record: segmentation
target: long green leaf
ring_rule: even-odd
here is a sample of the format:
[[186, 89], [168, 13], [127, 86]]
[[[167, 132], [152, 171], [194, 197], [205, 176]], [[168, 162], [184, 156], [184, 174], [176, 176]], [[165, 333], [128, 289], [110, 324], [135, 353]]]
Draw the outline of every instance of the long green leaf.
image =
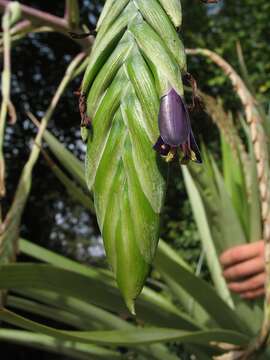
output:
[[56, 253], [52, 251], [31, 242], [27, 240], [21, 238], [19, 242], [19, 249], [22, 253], [40, 261], [54, 265], [59, 267], [63, 269], [69, 270], [89, 277], [95, 279], [99, 282], [105, 282], [112, 284], [112, 277], [110, 272], [102, 269], [97, 270], [97, 269], [92, 267], [83, 265], [62, 255]]
[[[114, 289], [115, 283], [112, 279], [111, 273], [108, 271], [100, 269], [96, 269], [80, 264], [61, 255], [59, 255], [49, 250], [45, 249], [26, 240], [21, 239], [19, 243], [20, 249], [23, 253], [37, 259], [51, 264], [67, 270], [75, 272], [79, 274], [84, 275], [93, 279], [104, 285], [105, 288], [110, 288]], [[143, 319], [149, 319], [151, 323], [159, 323], [160, 326], [167, 326], [171, 322], [177, 324], [177, 321], [180, 321], [177, 316], [182, 316], [181, 312], [165, 298], [156, 292], [146, 287], [138, 300], [138, 314]], [[194, 322], [190, 319], [190, 323]]]
[[223, 171], [224, 182], [227, 190], [232, 200], [235, 209], [240, 220], [246, 236], [248, 239], [249, 235], [248, 205], [247, 200], [248, 196], [242, 163], [238, 153], [233, 152], [226, 140], [221, 135]]
[[250, 161], [250, 174], [251, 182], [250, 186], [249, 213], [250, 233], [249, 242], [257, 241], [262, 239], [262, 231], [261, 210], [261, 206], [257, 175], [256, 162], [253, 145], [248, 125], [247, 125], [242, 117], [238, 117], [240, 121], [248, 142], [248, 146]]
[[86, 327], [87, 326], [105, 330], [116, 329], [123, 329], [129, 327], [128, 323], [112, 313], [92, 304], [88, 301], [83, 301], [71, 296], [65, 296], [56, 291], [49, 290], [29, 289], [17, 289], [13, 291], [16, 294], [27, 298], [32, 299], [40, 303], [48, 305], [65, 311], [71, 314], [74, 314], [80, 318], [82, 323], [81, 328], [84, 329], [84, 323]]
[[43, 136], [50, 149], [54, 155], [59, 161], [66, 170], [84, 189], [87, 189], [85, 180], [83, 163], [72, 154], [52, 133], [46, 130]]
[[0, 311], [0, 319], [11, 324], [33, 331], [58, 338], [64, 340], [70, 340], [88, 344], [92, 343], [102, 345], [122, 345], [126, 346], [133, 345], [145, 345], [159, 342], [180, 341], [183, 343], [187, 343], [207, 345], [211, 342], [224, 342], [242, 346], [247, 344], [249, 340], [248, 337], [235, 331], [215, 329], [210, 331], [190, 332], [181, 331], [181, 330], [161, 328], [141, 328], [140, 331], [136, 330], [115, 331], [79, 332], [81, 331], [67, 331], [59, 330], [42, 325], [17, 315], [4, 309]]
[[[122, 313], [126, 312], [124, 304], [116, 287], [108, 282], [97, 282], [98, 277], [88, 276], [83, 275], [62, 269], [58, 267], [48, 265], [28, 264], [18, 264], [14, 265], [9, 265], [1, 267], [0, 276], [0, 287], [3, 289], [30, 289], [28, 288], [51, 290], [65, 296], [70, 296], [93, 304], [114, 312]], [[160, 296], [152, 296], [149, 290], [143, 297], [138, 304], [138, 317], [155, 324], [168, 326], [173, 323], [175, 327], [181, 327], [189, 330], [198, 328], [191, 318], [177, 310], [174, 306], [164, 299], [159, 300]]]
[[[208, 222], [215, 247], [218, 254], [225, 250], [238, 244], [244, 243], [249, 240], [244, 233], [242, 225], [225, 186], [222, 176], [213, 158], [205, 148], [203, 151], [204, 167], [200, 169], [190, 166], [189, 170], [202, 198], [207, 217]], [[247, 302], [232, 293], [231, 296], [233, 300], [235, 311], [250, 333], [254, 333], [258, 332], [260, 320], [262, 317], [262, 310], [259, 302]], [[256, 318], [256, 321], [251, 322], [247, 319], [251, 317]]]
[[218, 254], [222, 253], [225, 250], [234, 246], [234, 245], [246, 243], [246, 236], [244, 232], [239, 218], [228, 193], [225, 186], [224, 181], [218, 168], [217, 164], [209, 152], [203, 147], [203, 155], [204, 167], [200, 169], [194, 166], [189, 167], [190, 172], [197, 186], [203, 201], [212, 235]]
[[14, 309], [22, 310], [31, 314], [34, 314], [44, 318], [51, 319], [59, 322], [65, 324], [69, 325], [78, 329], [91, 329], [93, 326], [90, 321], [85, 321], [85, 318], [81, 318], [76, 314], [72, 314], [65, 310], [61, 309], [57, 309], [51, 306], [43, 305], [37, 302], [11, 295], [8, 295], [6, 305]]
[[122, 359], [122, 355], [116, 351], [111, 350], [100, 347], [94, 345], [84, 344], [77, 343], [73, 341], [65, 341], [57, 339], [57, 342], [54, 337], [49, 336], [41, 334], [29, 332], [30, 331], [11, 330], [3, 327], [0, 331], [0, 340], [6, 342], [14, 343], [20, 345], [54, 353], [68, 356], [76, 359], [83, 360], [95, 360]]
[[[31, 289], [25, 289], [21, 290], [16, 289], [16, 294], [19, 294], [28, 298], [34, 299], [42, 303], [48, 304], [66, 311], [72, 314], [76, 314], [81, 320], [84, 325], [91, 324], [91, 326], [87, 329], [93, 328], [101, 330], [120, 329], [132, 329], [135, 325], [97, 306], [92, 305], [88, 302], [79, 300], [73, 297], [60, 295], [56, 292], [50, 291]], [[175, 356], [169, 353], [167, 349], [164, 345], [154, 344], [146, 348], [144, 347], [136, 347], [136, 351], [159, 360], [163, 360], [165, 358], [169, 360], [176, 360]]]
[[74, 181], [62, 171], [58, 165], [50, 158], [46, 152], [42, 152], [49, 165], [52, 171], [63, 185], [66, 189], [67, 192], [70, 196], [72, 198], [76, 201], [83, 205], [86, 209], [93, 213], [95, 213], [94, 205], [92, 200], [89, 196], [89, 192], [88, 195], [80, 186], [79, 188], [76, 182]]
[[189, 267], [170, 247], [163, 242], [160, 242], [159, 246], [159, 250], [157, 253], [155, 261], [155, 265], [159, 272], [168, 276], [176, 282], [198, 302], [203, 308], [222, 328], [229, 329], [235, 329], [248, 333], [248, 330], [237, 315], [218, 295], [213, 287], [193, 274]]
[[162, 277], [167, 285], [172, 294], [177, 302], [177, 304], [183, 308], [189, 316], [193, 318], [200, 327], [205, 328], [210, 328], [217, 325], [213, 318], [211, 318], [208, 314], [196, 300], [190, 296], [190, 294], [177, 282], [168, 275], [162, 272]]
[[200, 235], [202, 243], [206, 256], [207, 262], [213, 281], [218, 293], [225, 302], [232, 307], [233, 303], [230, 293], [228, 289], [224, 278], [222, 275], [222, 270], [212, 235], [211, 230], [209, 226], [207, 217], [203, 203], [198, 190], [196, 187], [196, 184], [190, 174], [188, 168], [182, 167], [185, 183], [186, 189], [187, 189], [193, 212]]

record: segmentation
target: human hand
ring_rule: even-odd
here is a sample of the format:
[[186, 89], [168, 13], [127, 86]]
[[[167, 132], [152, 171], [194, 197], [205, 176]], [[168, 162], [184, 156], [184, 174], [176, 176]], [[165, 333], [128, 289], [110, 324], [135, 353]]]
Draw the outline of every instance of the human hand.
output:
[[223, 274], [230, 290], [239, 294], [243, 298], [248, 299], [252, 299], [263, 296], [265, 292], [264, 286], [266, 278], [264, 252], [264, 241], [259, 241], [250, 244], [240, 245], [227, 250], [220, 256], [220, 261], [223, 268]]

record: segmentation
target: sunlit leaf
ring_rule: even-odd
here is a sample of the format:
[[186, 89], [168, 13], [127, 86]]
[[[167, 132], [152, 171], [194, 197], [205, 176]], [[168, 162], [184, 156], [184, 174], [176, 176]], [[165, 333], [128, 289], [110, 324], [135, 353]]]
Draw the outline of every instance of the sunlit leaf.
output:
[[64, 340], [75, 341], [88, 344], [92, 343], [100, 345], [123, 345], [127, 346], [132, 345], [141, 345], [150, 344], [158, 342], [181, 341], [181, 343], [208, 344], [213, 341], [218, 342], [224, 342], [239, 345], [246, 345], [249, 340], [247, 336], [232, 330], [225, 330], [215, 329], [210, 331], [190, 332], [180, 331], [182, 330], [159, 328], [142, 328], [139, 332], [136, 330], [114, 331], [95, 331], [97, 332], [67, 331], [59, 330], [45, 326], [17, 315], [4, 309], [0, 311], [0, 319], [4, 321], [22, 328], [58, 338]]

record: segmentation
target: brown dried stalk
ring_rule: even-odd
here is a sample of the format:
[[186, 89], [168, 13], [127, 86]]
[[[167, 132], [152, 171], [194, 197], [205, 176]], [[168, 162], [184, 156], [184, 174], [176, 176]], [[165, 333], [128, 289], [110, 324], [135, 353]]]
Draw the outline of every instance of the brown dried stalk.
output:
[[247, 122], [250, 128], [251, 137], [253, 144], [257, 167], [257, 172], [261, 202], [261, 211], [263, 226], [263, 233], [265, 244], [265, 257], [267, 278], [265, 288], [265, 310], [264, 319], [260, 335], [256, 343], [251, 346], [241, 357], [242, 360], [247, 359], [251, 359], [257, 351], [261, 350], [266, 344], [268, 340], [270, 331], [270, 180], [269, 157], [267, 144], [268, 140], [265, 133], [263, 125], [263, 120], [259, 112], [256, 101], [241, 78], [229, 63], [228, 63], [220, 56], [214, 52], [207, 49], [187, 49], [187, 54], [194, 55], [201, 55], [209, 58], [222, 69], [231, 81], [235, 91], [239, 97], [243, 105]]

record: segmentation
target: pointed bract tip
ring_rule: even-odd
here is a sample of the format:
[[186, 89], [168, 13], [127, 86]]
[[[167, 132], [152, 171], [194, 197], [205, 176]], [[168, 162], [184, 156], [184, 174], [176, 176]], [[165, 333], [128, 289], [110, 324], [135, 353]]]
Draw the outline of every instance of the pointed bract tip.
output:
[[135, 303], [134, 299], [125, 299], [125, 302], [128, 309], [133, 316], [136, 316]]

